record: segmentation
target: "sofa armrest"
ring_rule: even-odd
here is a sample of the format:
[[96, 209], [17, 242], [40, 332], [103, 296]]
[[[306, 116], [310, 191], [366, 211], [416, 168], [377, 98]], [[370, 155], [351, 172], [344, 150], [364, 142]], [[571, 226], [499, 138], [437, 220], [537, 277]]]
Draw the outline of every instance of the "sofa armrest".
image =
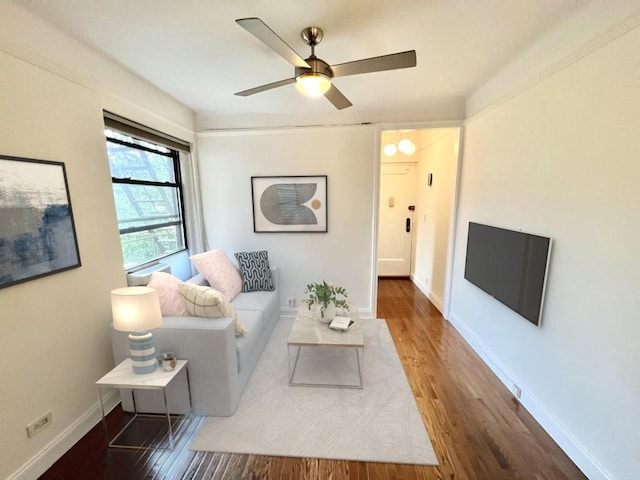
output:
[[[175, 352], [177, 359], [189, 359], [189, 374], [194, 412], [201, 415], [230, 416], [238, 401], [238, 369], [236, 351], [236, 342], [233, 322], [230, 318], [163, 317], [163, 325], [152, 331], [158, 354], [166, 350]], [[128, 357], [128, 344], [127, 333], [117, 331], [111, 327], [114, 361], [118, 363]], [[185, 411], [185, 396], [180, 394], [180, 389], [184, 390], [185, 386], [178, 383], [174, 389], [173, 381], [167, 390], [172, 412]], [[157, 403], [140, 395], [135, 398], [139, 411], [153, 412], [159, 410]], [[122, 395], [123, 407], [127, 407], [129, 395]]]

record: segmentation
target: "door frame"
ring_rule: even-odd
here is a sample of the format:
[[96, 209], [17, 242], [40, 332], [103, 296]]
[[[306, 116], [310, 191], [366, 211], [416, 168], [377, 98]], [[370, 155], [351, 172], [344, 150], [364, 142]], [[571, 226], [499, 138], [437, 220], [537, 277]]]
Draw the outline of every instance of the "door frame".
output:
[[459, 128], [459, 143], [455, 178], [454, 183], [451, 216], [450, 220], [448, 251], [446, 262], [446, 275], [442, 317], [447, 319], [450, 311], [454, 251], [456, 244], [456, 232], [460, 184], [463, 154], [464, 132], [464, 123], [461, 119], [456, 121], [428, 122], [410, 122], [384, 123], [376, 124], [374, 170], [374, 178], [372, 246], [372, 256], [371, 260], [372, 270], [371, 286], [372, 298], [372, 316], [377, 319], [378, 275], [377, 258], [381, 169], [381, 154], [382, 132], [390, 130], [422, 130], [442, 128]]

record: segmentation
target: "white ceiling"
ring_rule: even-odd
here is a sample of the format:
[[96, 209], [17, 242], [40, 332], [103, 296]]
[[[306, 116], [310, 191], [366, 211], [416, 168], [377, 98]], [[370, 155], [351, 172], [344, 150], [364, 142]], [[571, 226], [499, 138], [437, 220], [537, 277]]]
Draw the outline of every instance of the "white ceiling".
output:
[[[196, 112], [201, 127], [247, 126], [327, 123], [394, 122], [422, 119], [458, 119], [464, 117], [464, 99], [537, 37], [587, 4], [588, 0], [194, 0], [56, 0], [19, 0], [18, 4], [130, 69]], [[325, 32], [324, 40], [316, 49], [316, 55], [333, 64], [413, 49], [417, 51], [417, 68], [337, 78], [334, 83], [353, 103], [353, 107], [338, 112], [326, 99], [306, 99], [291, 85], [245, 98], [234, 96], [234, 92], [294, 76], [293, 67], [234, 22], [236, 18], [259, 17], [305, 59], [310, 51], [298, 35], [308, 25], [320, 26]]]

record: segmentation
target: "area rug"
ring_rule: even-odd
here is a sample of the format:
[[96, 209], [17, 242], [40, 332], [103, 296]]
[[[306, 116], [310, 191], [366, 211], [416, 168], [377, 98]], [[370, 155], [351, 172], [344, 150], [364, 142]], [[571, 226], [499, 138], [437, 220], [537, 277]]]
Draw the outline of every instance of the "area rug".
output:
[[[292, 324], [292, 319], [280, 319], [243, 394], [237, 411], [230, 417], [206, 417], [189, 450], [379, 462], [438, 465], [437, 459], [403, 370], [385, 321], [378, 319], [361, 319], [365, 347], [362, 362], [363, 390], [314, 387], [293, 387], [288, 385], [289, 354], [286, 343]], [[302, 347], [295, 378], [298, 382], [358, 383], [355, 349]], [[291, 348], [292, 366], [296, 349]]]

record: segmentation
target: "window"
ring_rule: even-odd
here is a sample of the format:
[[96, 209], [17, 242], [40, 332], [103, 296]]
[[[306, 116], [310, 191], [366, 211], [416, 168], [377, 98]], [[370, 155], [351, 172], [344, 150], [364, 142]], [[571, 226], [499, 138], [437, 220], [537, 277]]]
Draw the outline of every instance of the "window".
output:
[[169, 147], [110, 128], [108, 124], [105, 133], [112, 180], [113, 190], [125, 269], [129, 269], [186, 249], [182, 199], [182, 190], [179, 163], [179, 152]]

